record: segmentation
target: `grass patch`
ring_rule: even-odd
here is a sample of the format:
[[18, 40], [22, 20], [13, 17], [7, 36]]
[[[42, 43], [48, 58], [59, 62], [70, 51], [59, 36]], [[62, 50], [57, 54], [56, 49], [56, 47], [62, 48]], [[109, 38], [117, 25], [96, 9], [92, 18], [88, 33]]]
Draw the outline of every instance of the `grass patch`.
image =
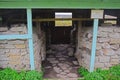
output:
[[42, 72], [38, 72], [34, 70], [29, 71], [25, 71], [17, 72], [17, 71], [10, 68], [5, 68], [7, 69], [0, 70], [0, 80], [44, 80], [42, 79], [43, 73]]
[[[120, 80], [120, 64], [112, 67], [108, 70], [103, 70], [99, 68], [95, 70], [95, 71], [90, 73], [89, 71], [88, 73], [88, 70], [84, 68], [83, 67], [79, 68], [78, 73], [85, 78], [83, 79], [86, 80]], [[79, 78], [78, 80], [80, 80]]]

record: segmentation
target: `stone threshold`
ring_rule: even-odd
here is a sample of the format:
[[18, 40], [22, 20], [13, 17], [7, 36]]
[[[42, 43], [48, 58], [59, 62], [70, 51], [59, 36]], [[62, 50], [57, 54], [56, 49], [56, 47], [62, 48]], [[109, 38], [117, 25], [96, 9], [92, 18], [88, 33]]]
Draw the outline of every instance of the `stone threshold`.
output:
[[65, 78], [53, 79], [48, 79], [44, 78], [43, 80], [84, 80], [84, 77], [79, 77], [81, 78]]

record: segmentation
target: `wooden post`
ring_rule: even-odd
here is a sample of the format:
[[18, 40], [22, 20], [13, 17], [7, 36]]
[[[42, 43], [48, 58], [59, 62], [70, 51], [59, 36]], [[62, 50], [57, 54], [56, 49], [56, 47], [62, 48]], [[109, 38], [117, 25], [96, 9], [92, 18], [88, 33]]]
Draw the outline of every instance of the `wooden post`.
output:
[[28, 31], [28, 35], [30, 36], [29, 41], [29, 48], [30, 58], [30, 62], [31, 70], [34, 70], [35, 69], [34, 58], [34, 54], [33, 43], [33, 39], [32, 35], [33, 37], [32, 32], [32, 10], [29, 8], [27, 8], [27, 17]]

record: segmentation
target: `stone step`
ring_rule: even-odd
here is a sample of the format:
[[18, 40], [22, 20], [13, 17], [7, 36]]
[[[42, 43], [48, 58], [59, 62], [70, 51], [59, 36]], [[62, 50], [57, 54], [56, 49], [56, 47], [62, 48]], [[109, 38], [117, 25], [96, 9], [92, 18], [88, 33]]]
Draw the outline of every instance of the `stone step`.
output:
[[43, 79], [46, 80], [79, 80], [77, 79], [81, 80], [84, 80], [84, 78], [61, 78], [57, 79], [59, 78], [55, 79], [56, 78], [52, 79]]

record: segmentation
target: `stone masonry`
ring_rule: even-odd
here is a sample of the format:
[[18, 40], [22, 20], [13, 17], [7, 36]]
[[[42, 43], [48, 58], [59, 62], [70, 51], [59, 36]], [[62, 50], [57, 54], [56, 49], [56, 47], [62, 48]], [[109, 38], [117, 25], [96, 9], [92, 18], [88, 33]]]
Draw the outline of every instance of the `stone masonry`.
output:
[[[120, 64], [120, 27], [116, 26], [99, 26], [98, 33], [97, 43], [97, 47], [95, 63], [95, 68], [100, 68], [107, 69], [112, 66], [118, 64]], [[28, 42], [27, 38], [26, 40], [15, 39], [13, 40], [0, 40], [0, 67], [3, 68], [9, 67], [19, 70], [23, 69], [28, 70], [30, 69], [30, 62], [29, 53]], [[82, 28], [81, 23], [79, 23], [77, 37], [77, 47], [75, 55], [78, 60], [80, 66], [82, 66], [88, 69], [89, 69], [90, 63], [91, 51], [93, 31], [93, 27], [83, 27]], [[35, 26], [33, 29], [33, 34], [34, 50], [35, 66], [36, 70], [40, 70], [41, 66], [42, 60], [45, 60], [46, 54], [46, 46], [45, 41], [46, 43], [45, 33], [41, 28], [37, 29]], [[27, 29], [25, 24], [15, 24], [10, 27], [11, 28], [5, 27], [0, 27], [0, 35], [13, 34], [25, 34], [27, 33]]]
[[[3, 68], [10, 67], [15, 69], [18, 70], [24, 69], [25, 70], [30, 70], [30, 62], [29, 53], [28, 42], [27, 38], [26, 40], [20, 40], [16, 39], [14, 40], [1, 40], [0, 43], [0, 67]], [[43, 32], [42, 32], [44, 37], [40, 37], [36, 31], [34, 29], [33, 32], [33, 36], [34, 40], [33, 38], [34, 44], [34, 50], [35, 66], [36, 70], [40, 70], [41, 66], [41, 63], [42, 59], [41, 55], [45, 54], [45, 53], [44, 49], [45, 51], [44, 42], [46, 40], [42, 39], [45, 37]], [[8, 27], [0, 27], [0, 35], [13, 34], [25, 34], [27, 33], [27, 29], [25, 24], [15, 24], [10, 26], [12, 27], [8, 29]]]
[[[120, 27], [116, 26], [99, 26], [97, 40], [97, 45], [96, 49], [97, 47], [95, 62], [95, 69], [98, 68], [107, 69], [112, 66], [118, 64], [120, 64]], [[92, 41], [93, 31], [93, 27], [81, 27], [80, 23], [79, 25], [78, 30], [78, 43], [77, 50], [76, 54], [75, 54], [79, 62], [79, 66], [80, 65], [88, 69], [89, 69], [90, 62], [91, 52]]]

